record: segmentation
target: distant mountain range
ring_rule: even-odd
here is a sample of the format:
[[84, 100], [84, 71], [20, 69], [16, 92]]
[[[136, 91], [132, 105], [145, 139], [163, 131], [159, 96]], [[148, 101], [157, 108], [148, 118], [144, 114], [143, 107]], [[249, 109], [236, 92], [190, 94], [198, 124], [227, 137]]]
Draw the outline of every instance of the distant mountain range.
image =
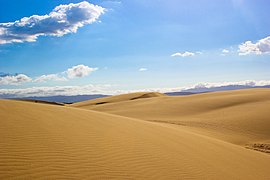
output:
[[226, 85], [228, 86], [211, 87], [197, 87], [185, 90], [184, 90], [177, 92], [172, 92], [164, 93], [171, 96], [188, 95], [196, 94], [200, 93], [215, 92], [221, 91], [236, 90], [244, 89], [257, 88], [270, 88], [270, 85], [262, 86], [256, 86], [238, 85]]
[[231, 90], [245, 89], [252, 88], [270, 88], [270, 85], [264, 86], [255, 86], [239, 85], [227, 85], [227, 86], [211, 87], [210, 88], [204, 87], [197, 87], [195, 88], [182, 91], [183, 92], [199, 93], [206, 92], [224, 91]]
[[[180, 96], [196, 94], [203, 93], [220, 91], [235, 90], [239, 89], [258, 88], [270, 88], [270, 85], [264, 86], [257, 86], [239, 85], [226, 85], [228, 86], [210, 87], [198, 87], [198, 86], [194, 88], [184, 90], [177, 92], [170, 92], [164, 93], [170, 96]], [[89, 100], [99, 98], [106, 97], [110, 95], [99, 94], [95, 94], [93, 95], [85, 95], [65, 96], [53, 96], [37, 97], [33, 97], [15, 98], [17, 99], [36, 100], [52, 102], [67, 103], [72, 103]], [[9, 96], [2, 95], [0, 98], [6, 99], [7, 98], [11, 99], [13, 98]]]
[[170, 96], [183, 96], [197, 94], [199, 93], [189, 92], [185, 92], [179, 91], [181, 92], [173, 92], [163, 93]]
[[32, 97], [16, 98], [16, 99], [33, 100], [47, 101], [50, 102], [57, 102], [66, 103], [66, 104], [78, 102], [83, 101], [99, 98], [105, 97], [109, 95], [96, 94], [94, 95], [84, 95], [68, 96], [56, 96], [40, 97]]

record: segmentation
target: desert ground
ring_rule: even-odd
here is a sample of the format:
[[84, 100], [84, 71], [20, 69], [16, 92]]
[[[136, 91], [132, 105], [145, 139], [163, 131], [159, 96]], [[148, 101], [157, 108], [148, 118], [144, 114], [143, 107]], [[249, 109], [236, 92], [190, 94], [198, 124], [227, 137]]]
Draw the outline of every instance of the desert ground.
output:
[[169, 96], [159, 93], [134, 93], [103, 98], [81, 102], [70, 105], [54, 104], [38, 101], [0, 100], [0, 179], [227, 179], [260, 179], [265, 180], [270, 179], [270, 89], [261, 89], [252, 89], [207, 93], [185, 96]]

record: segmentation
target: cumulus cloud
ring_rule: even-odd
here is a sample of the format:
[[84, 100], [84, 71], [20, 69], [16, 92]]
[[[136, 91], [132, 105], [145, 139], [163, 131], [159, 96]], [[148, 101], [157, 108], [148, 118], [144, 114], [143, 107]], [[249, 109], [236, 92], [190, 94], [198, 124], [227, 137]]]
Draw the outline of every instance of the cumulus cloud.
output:
[[43, 75], [39, 77], [38, 77], [33, 81], [36, 82], [40, 82], [55, 81], [67, 81], [67, 78], [59, 75], [60, 74], [50, 74], [46, 75]]
[[72, 3], [65, 5], [60, 5], [56, 7], [48, 14], [42, 16], [38, 15], [33, 15], [29, 17], [25, 17], [21, 19], [14, 22], [0, 23], [0, 44], [15, 43], [28, 42], [32, 42], [36, 41], [39, 36], [56, 36], [60, 37], [66, 34], [71, 33], [77, 33], [78, 28], [82, 27], [87, 24], [95, 23], [101, 15], [105, 12], [105, 9], [102, 7], [88, 3], [87, 0], [76, 4]]
[[96, 85], [88, 84], [89, 85], [79, 86], [62, 86], [46, 87], [48, 86], [26, 88], [20, 89], [0, 89], [0, 97], [11, 97], [16, 98], [21, 97], [42, 96], [54, 96], [61, 95], [66, 96], [79, 95], [100, 94], [112, 94], [111, 90], [110, 92], [111, 85], [107, 84], [100, 85]]
[[39, 82], [56, 81], [67, 81], [76, 77], [80, 78], [86, 76], [87, 76], [92, 72], [96, 71], [99, 68], [92, 68], [88, 66], [84, 65], [80, 64], [82, 65], [77, 65], [70, 68], [65, 71], [59, 73], [53, 74], [43, 75], [38, 77], [34, 79], [34, 82]]
[[0, 79], [0, 85], [18, 85], [22, 83], [29, 82], [33, 81], [32, 80], [31, 78], [24, 74], [19, 74], [15, 75], [11, 75], [1, 76]]
[[55, 81], [67, 81], [76, 77], [80, 78], [86, 76], [87, 76], [92, 72], [96, 71], [99, 68], [92, 68], [88, 66], [84, 65], [80, 64], [82, 65], [73, 66], [73, 67], [68, 69], [65, 71], [59, 73], [53, 74], [42, 75], [34, 78], [31, 78], [24, 74], [21, 74], [11, 75], [7, 73], [0, 72], [0, 85], [17, 85], [28, 82], [38, 83], [42, 82]]
[[182, 52], [178, 52], [171, 55], [173, 57], [180, 56], [181, 57], [194, 56], [195, 54], [196, 53], [185, 51], [187, 52], [180, 53]]
[[146, 68], [140, 68], [139, 70], [140, 72], [149, 70]]
[[83, 65], [76, 65], [78, 66], [73, 66], [73, 67], [68, 69], [66, 72], [66, 73], [68, 77], [69, 78], [71, 79], [77, 77], [83, 77], [88, 75], [92, 72], [96, 71], [99, 68], [93, 68]]
[[238, 49], [239, 55], [245, 55], [254, 54], [259, 55], [263, 54], [270, 53], [270, 36], [269, 36], [265, 38], [257, 41], [256, 43], [252, 43], [251, 41], [247, 41], [239, 45], [239, 51]]

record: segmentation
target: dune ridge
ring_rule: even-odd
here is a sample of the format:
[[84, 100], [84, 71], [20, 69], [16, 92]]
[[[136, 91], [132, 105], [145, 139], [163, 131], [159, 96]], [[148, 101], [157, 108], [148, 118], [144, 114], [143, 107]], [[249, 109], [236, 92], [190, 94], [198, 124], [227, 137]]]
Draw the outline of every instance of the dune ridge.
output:
[[76, 108], [7, 100], [0, 100], [0, 179], [84, 179], [103, 179], [107, 178], [114, 179], [193, 179], [269, 179], [270, 156], [250, 150], [190, 131], [185, 127], [176, 127], [165, 124], [159, 124], [136, 119]]
[[148, 98], [159, 97], [166, 96], [165, 94], [154, 92], [135, 92], [137, 93], [132, 93], [119, 95], [106, 97], [102, 98], [96, 98], [98, 99], [84, 101], [72, 104], [71, 107], [83, 107], [92, 105], [96, 105], [109, 104], [122, 102], [136, 100]]

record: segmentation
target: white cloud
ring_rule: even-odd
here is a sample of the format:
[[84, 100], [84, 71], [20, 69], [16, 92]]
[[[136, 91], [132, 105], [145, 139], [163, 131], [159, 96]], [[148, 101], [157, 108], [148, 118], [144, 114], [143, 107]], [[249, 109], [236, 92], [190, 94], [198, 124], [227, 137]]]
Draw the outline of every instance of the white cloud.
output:
[[222, 52], [223, 53], [225, 54], [231, 52], [227, 49], [223, 49]]
[[224, 56], [225, 56], [229, 53], [231, 52], [227, 49], [223, 49], [221, 54], [219, 55]]
[[216, 88], [226, 86], [242, 86], [247, 88], [250, 87], [255, 87], [270, 86], [270, 80], [258, 80], [260, 81], [252, 80], [244, 80], [246, 81], [228, 82], [210, 83], [206, 82], [195, 84], [190, 86], [186, 86], [169, 88], [150, 88], [146, 89], [128, 90], [124, 90], [126, 91], [120, 90], [116, 91], [112, 94], [119, 94], [137, 92], [156, 92], [165, 93], [169, 92], [194, 91], [199, 90], [205, 88]]
[[28, 82], [32, 82], [36, 83], [52, 81], [68, 81], [68, 80], [76, 77], [80, 78], [88, 75], [92, 72], [96, 71], [99, 68], [92, 68], [88, 66], [84, 65], [81, 64], [81, 65], [74, 66], [65, 71], [59, 73], [53, 74], [42, 75], [33, 79], [23, 74], [13, 75], [2, 73], [0, 73], [0, 85], [17, 85]]
[[68, 69], [66, 72], [66, 73], [68, 77], [68, 78], [83, 77], [88, 75], [92, 72], [96, 71], [99, 68], [93, 68], [83, 65], [76, 65], [78, 66], [73, 66], [73, 67]]
[[26, 75], [22, 74], [17, 74], [19, 75], [9, 75], [1, 77], [0, 78], [0, 85], [18, 85], [22, 83], [29, 82], [33, 81], [32, 80], [31, 78]]
[[270, 85], [270, 80], [262, 80], [258, 81], [254, 80], [247, 80], [245, 81], [232, 82], [210, 83], [201, 83], [189, 86], [178, 87], [170, 88], [155, 88], [127, 90], [118, 90], [112, 85], [107, 84], [95, 85], [90, 84], [82, 86], [66, 86], [44, 87], [35, 87], [20, 89], [0, 89], [0, 97], [19, 97], [42, 96], [51, 96], [64, 95], [68, 96], [75, 95], [80, 95], [99, 94], [114, 95], [127, 93], [138, 92], [159, 92], [163, 93], [170, 92], [176, 92], [188, 90], [195, 90], [203, 88], [210, 88], [226, 86], [235, 86], [239, 85], [240, 86], [252, 87], [259, 86], [257, 87], [263, 86]]
[[82, 65], [77, 65], [70, 68], [65, 71], [59, 73], [53, 74], [43, 75], [36, 78], [35, 78], [34, 82], [39, 82], [56, 81], [66, 81], [73, 78], [78, 77], [78, 78], [83, 77], [88, 75], [92, 72], [96, 71], [99, 68], [92, 68], [88, 66], [84, 65], [80, 64]]
[[90, 4], [86, 0], [77, 4], [71, 3], [67, 5], [60, 5], [54, 8], [53, 11], [48, 14], [42, 16], [38, 15], [33, 15], [29, 17], [25, 17], [21, 19], [14, 22], [0, 23], [0, 44], [28, 42], [34, 42], [40, 36], [56, 36], [60, 37], [66, 34], [71, 33], [77, 33], [78, 28], [82, 27], [87, 24], [95, 23], [101, 15], [105, 12], [105, 9], [97, 5]]
[[263, 80], [259, 81], [253, 80], [244, 80], [246, 81], [230, 82], [213, 83], [200, 83], [190, 87], [188, 88], [195, 88], [193, 89], [200, 88], [211, 88], [215, 87], [230, 86], [238, 86], [236, 85], [244, 86], [248, 86], [252, 87], [257, 86], [263, 86], [270, 85], [270, 81], [268, 80]]
[[78, 86], [58, 86], [50, 87], [46, 86], [40, 87], [35, 87], [19, 89], [0, 89], [0, 96], [11, 97], [21, 97], [40, 96], [49, 96], [64, 95], [68, 96], [75, 95], [81, 95], [98, 94], [102, 93], [103, 94], [112, 94], [111, 90], [110, 92], [111, 85], [106, 84], [100, 85], [96, 85], [88, 84], [90, 85]]
[[40, 82], [55, 81], [67, 81], [67, 78], [64, 77], [59, 75], [60, 74], [49, 74], [47, 75], [43, 75], [39, 77], [38, 77], [33, 81], [36, 82]]
[[140, 72], [149, 70], [146, 68], [140, 68], [139, 70]]
[[238, 49], [239, 55], [243, 55], [254, 54], [259, 55], [263, 54], [270, 53], [270, 36], [269, 36], [265, 38], [257, 41], [256, 43], [252, 43], [251, 41], [246, 41], [246, 42], [239, 45], [239, 51]]
[[170, 56], [174, 57], [179, 56], [181, 57], [194, 56], [195, 54], [196, 53], [186, 51], [186, 52], [181, 53], [179, 52], [175, 53]]

